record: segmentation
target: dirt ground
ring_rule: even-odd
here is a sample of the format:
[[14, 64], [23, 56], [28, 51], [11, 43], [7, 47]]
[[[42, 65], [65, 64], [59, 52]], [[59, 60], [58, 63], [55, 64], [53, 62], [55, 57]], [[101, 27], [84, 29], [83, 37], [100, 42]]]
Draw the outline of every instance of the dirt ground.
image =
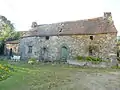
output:
[[71, 78], [73, 78], [73, 81], [70, 83], [66, 85], [63, 85], [60, 89], [60, 87], [56, 90], [120, 90], [120, 72], [100, 72], [102, 73], [98, 72], [95, 73], [91, 72], [93, 73], [89, 72], [90, 73], [86, 72], [77, 72], [75, 76]]

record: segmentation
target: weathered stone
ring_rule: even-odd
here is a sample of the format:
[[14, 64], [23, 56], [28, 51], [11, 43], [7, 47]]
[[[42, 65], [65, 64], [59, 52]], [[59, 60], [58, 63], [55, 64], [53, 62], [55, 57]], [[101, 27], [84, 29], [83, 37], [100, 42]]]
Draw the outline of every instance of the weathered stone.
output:
[[86, 66], [87, 63], [85, 62], [79, 62], [75, 60], [67, 60], [67, 63], [71, 65], [80, 66]]
[[92, 67], [92, 62], [87, 62], [87, 66]]
[[[94, 35], [94, 40], [90, 40], [90, 36], [92, 35], [74, 35], [74, 37], [72, 36], [59, 36], [59, 39], [58, 36], [50, 36], [48, 41], [47, 39], [46, 41], [45, 37], [26, 37], [21, 39], [20, 42], [20, 52], [23, 59], [26, 57], [28, 58], [31, 57], [35, 57], [39, 59], [41, 54], [42, 48], [46, 47], [48, 51], [48, 59], [51, 60], [56, 60], [60, 59], [61, 49], [62, 46], [64, 46], [66, 47], [68, 51], [68, 55], [67, 59], [74, 59], [74, 57], [78, 56], [76, 55], [83, 56], [89, 56], [89, 46], [91, 42], [91, 45], [96, 45], [98, 49], [97, 48], [95, 52], [94, 50], [94, 53], [96, 57], [100, 57], [105, 60], [107, 60], [107, 58], [110, 58], [109, 53], [111, 53], [111, 52], [115, 54], [116, 54], [115, 46], [116, 46], [115, 42], [116, 38], [116, 34], [113, 33], [109, 34], [102, 34]], [[28, 53], [28, 46], [31, 45], [32, 47], [32, 53]], [[107, 37], [112, 37], [110, 38], [105, 38]]]
[[[116, 54], [116, 48], [115, 50], [116, 45], [115, 40], [116, 42], [117, 32], [113, 22], [110, 23], [108, 18], [111, 17], [112, 17], [110, 13], [104, 13], [104, 15], [105, 16], [92, 19], [82, 20], [66, 22], [62, 22], [58, 23], [41, 25], [36, 25], [38, 26], [34, 28], [29, 31], [20, 41], [20, 52], [21, 56], [23, 59], [27, 58], [34, 57], [40, 60], [63, 60], [72, 60], [77, 56], [92, 56], [99, 57], [105, 60], [107, 60], [111, 58], [108, 53], [112, 53]], [[32, 51], [31, 49], [30, 47], [32, 47]]]
[[112, 66], [117, 66], [118, 62], [117, 59], [117, 55], [113, 53], [111, 53], [109, 54], [111, 63]]
[[120, 64], [118, 64], [118, 67], [120, 67]]
[[95, 67], [100, 68], [104, 68], [109, 67], [107, 63], [108, 62], [101, 62], [97, 64], [93, 64], [93, 63], [89, 61], [89, 62], [78, 61], [74, 60], [67, 60], [67, 63], [71, 65], [80, 66]]
[[99, 67], [106, 68], [104, 67], [108, 67], [107, 63], [105, 62], [101, 62], [99, 65]]

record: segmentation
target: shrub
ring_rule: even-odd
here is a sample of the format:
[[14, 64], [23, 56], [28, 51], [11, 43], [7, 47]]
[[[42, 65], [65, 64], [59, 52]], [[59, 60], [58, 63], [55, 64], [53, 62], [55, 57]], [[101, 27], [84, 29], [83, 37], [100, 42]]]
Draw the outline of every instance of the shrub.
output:
[[89, 55], [88, 57], [86, 57], [87, 62], [88, 61], [92, 61], [92, 59]]
[[97, 61], [102, 62], [103, 60], [101, 58], [97, 58]]
[[96, 64], [101, 62], [104, 61], [100, 58], [90, 56], [86, 57], [82, 56], [78, 56], [74, 59], [80, 60], [83, 61], [81, 60], [87, 61], [91, 61], [92, 63], [96, 63]]
[[76, 59], [79, 60], [83, 60], [83, 56], [77, 56]]
[[90, 61], [95, 61], [102, 62], [102, 59], [101, 58], [91, 57], [90, 56], [85, 58], [87, 59], [85, 60]]
[[0, 64], [0, 81], [7, 79], [10, 75], [11, 77], [11, 72], [15, 70], [14, 69], [8, 65], [4, 65]]
[[28, 61], [29, 64], [35, 64], [36, 63], [36, 59], [34, 58], [30, 58]]

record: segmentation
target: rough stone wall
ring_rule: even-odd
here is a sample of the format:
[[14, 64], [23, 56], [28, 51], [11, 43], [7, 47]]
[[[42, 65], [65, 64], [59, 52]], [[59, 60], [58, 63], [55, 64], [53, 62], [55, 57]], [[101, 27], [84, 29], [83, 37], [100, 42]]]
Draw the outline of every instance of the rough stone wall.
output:
[[[48, 51], [48, 56], [49, 60], [56, 60], [60, 59], [60, 51], [62, 46], [66, 46], [68, 48], [69, 56], [68, 54], [68, 59], [74, 59], [74, 57], [78, 56], [76, 55], [83, 56], [89, 56], [89, 46], [90, 44], [95, 45], [96, 45], [98, 49], [99, 50], [95, 51], [95, 56], [97, 56], [98, 58], [98, 56], [103, 58], [104, 59], [110, 58], [109, 57], [109, 53], [115, 53], [116, 55], [116, 51], [115, 49], [116, 45], [115, 41], [116, 41], [117, 34], [115, 33], [110, 33], [108, 34], [89, 35], [80, 35], [58, 36], [51, 36], [50, 35], [49, 40], [45, 40], [47, 39], [44, 37], [27, 37], [20, 40], [20, 53], [22, 57], [22, 59], [28, 58], [30, 57], [34, 57], [39, 59], [41, 50], [43, 47], [47, 47]], [[33, 47], [32, 49], [32, 53], [28, 53], [28, 46], [32, 46]], [[93, 40], [90, 39], [90, 36], [93, 36]]]

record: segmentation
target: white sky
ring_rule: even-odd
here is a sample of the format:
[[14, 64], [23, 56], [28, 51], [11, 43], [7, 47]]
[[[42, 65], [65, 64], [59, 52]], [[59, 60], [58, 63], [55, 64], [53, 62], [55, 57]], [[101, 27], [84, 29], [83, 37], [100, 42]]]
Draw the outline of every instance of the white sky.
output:
[[77, 20], [91, 18], [96, 17], [103, 16], [103, 12], [109, 11], [112, 12], [113, 19], [115, 23], [116, 27], [118, 31], [118, 35], [120, 35], [120, 0], [0, 0], [0, 15], [4, 15], [6, 17], [14, 23], [16, 30], [22, 31], [30, 29], [31, 24], [34, 20], [35, 21], [39, 24], [43, 24], [59, 22], [64, 21]]

